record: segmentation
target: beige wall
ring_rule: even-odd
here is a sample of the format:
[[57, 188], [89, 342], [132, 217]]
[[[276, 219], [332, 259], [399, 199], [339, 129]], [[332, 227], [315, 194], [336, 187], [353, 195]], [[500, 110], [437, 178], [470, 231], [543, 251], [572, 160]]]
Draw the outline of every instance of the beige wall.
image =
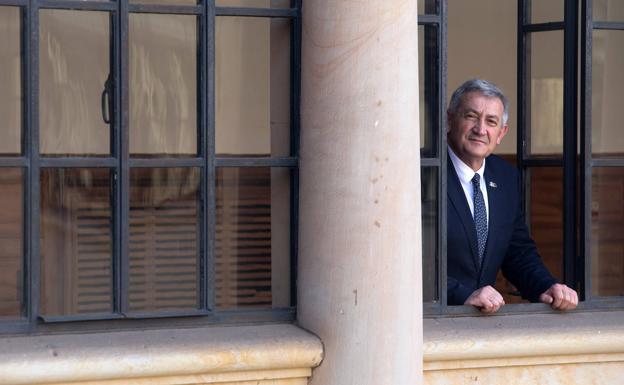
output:
[[[624, 75], [622, 71], [624, 64], [624, 31], [603, 31], [593, 30], [592, 73], [592, 147], [594, 152], [603, 153], [615, 153], [620, 154], [624, 153], [624, 136], [622, 132], [623, 126], [621, 114], [622, 108], [622, 91], [624, 87]], [[616, 0], [603, 0], [596, 3], [594, 7], [594, 20], [613, 20], [624, 21], [624, 3]]]
[[[495, 152], [505, 154], [516, 154], [517, 115], [517, 2], [508, 0], [503, 1], [497, 0], [448, 0], [448, 79], [447, 100], [457, 87], [467, 79], [482, 78], [489, 80], [500, 86], [510, 100], [510, 132]], [[533, 99], [532, 103], [533, 151], [539, 153], [547, 153], [560, 150], [562, 141], [562, 116], [563, 34], [559, 32], [540, 33], [532, 41], [531, 82]], [[563, 13], [563, 1], [534, 2], [533, 17], [536, 21], [561, 21]]]

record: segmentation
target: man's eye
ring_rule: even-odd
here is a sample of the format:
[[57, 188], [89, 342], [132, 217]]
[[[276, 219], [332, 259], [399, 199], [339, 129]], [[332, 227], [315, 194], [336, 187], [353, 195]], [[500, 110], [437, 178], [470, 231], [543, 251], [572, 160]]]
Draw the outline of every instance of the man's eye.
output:
[[469, 113], [464, 116], [468, 119], [475, 119], [477, 118], [476, 114], [470, 113]]
[[495, 120], [488, 120], [488, 124], [491, 126], [497, 126], [498, 122]]

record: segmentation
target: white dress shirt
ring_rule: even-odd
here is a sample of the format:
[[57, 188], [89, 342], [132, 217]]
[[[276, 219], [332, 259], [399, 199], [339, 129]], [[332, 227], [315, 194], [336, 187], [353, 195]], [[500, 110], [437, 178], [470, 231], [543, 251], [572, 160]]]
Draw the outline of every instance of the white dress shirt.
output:
[[[475, 171], [463, 162], [453, 151], [449, 145], [448, 149], [448, 153], [454, 166], [456, 172], [458, 176], [471, 212], [474, 219], [474, 202], [472, 182], [471, 181], [475, 174]], [[485, 179], [484, 180], [485, 159], [480, 169], [476, 171], [480, 176], [480, 188], [482, 192], [486, 209], [487, 219], [489, 225], [489, 208], [488, 197]]]

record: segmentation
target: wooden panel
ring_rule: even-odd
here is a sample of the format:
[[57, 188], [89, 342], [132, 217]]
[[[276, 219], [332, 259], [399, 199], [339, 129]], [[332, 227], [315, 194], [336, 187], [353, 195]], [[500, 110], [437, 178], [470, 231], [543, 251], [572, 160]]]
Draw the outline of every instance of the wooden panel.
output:
[[[562, 279], [563, 249], [563, 178], [562, 169], [557, 167], [532, 167], [530, 171], [531, 180], [530, 195], [531, 202], [529, 214], [531, 235], [535, 242], [545, 265], [551, 273], [558, 279]], [[516, 303], [527, 302], [520, 297], [516, 288], [499, 272], [495, 287], [502, 293], [506, 303]], [[514, 163], [515, 159], [506, 157], [509, 162]]]
[[592, 179], [592, 225], [591, 229], [592, 239], [591, 245], [592, 251], [592, 294], [602, 296], [624, 296], [624, 170], [620, 168], [594, 168]]

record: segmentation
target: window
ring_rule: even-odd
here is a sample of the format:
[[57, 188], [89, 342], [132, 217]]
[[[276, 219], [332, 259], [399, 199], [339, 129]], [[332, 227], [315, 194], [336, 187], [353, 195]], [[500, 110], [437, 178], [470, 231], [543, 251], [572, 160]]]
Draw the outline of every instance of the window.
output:
[[200, 322], [294, 320], [297, 217], [300, 0], [221, 0], [198, 3], [193, 0], [100, 1], [0, 0], [0, 78], [5, 86], [0, 91], [0, 191], [2, 195], [0, 222], [0, 269], [2, 276], [0, 299], [0, 330], [45, 330], [65, 321], [124, 320], [192, 316]]
[[[425, 2], [419, 11], [420, 47], [421, 130], [424, 300], [426, 313], [432, 316], [467, 312], [462, 307], [446, 307], [446, 162], [445, 111], [450, 93], [464, 80], [477, 77], [489, 79], [501, 86], [510, 100], [510, 132], [495, 152], [517, 166], [522, 177], [526, 220], [543, 260], [553, 275], [578, 291], [583, 301], [578, 308], [622, 307], [624, 295], [624, 242], [619, 228], [624, 224], [621, 168], [624, 164], [620, 144], [617, 91], [623, 84], [617, 69], [623, 64], [624, 8], [619, 1], [601, 0], [573, 1], [569, 0], [504, 2], [441, 0]], [[513, 286], [500, 275], [495, 284], [508, 304], [502, 312], [537, 311], [544, 308], [522, 300]], [[479, 47], [472, 46], [471, 42], [479, 41]]]

